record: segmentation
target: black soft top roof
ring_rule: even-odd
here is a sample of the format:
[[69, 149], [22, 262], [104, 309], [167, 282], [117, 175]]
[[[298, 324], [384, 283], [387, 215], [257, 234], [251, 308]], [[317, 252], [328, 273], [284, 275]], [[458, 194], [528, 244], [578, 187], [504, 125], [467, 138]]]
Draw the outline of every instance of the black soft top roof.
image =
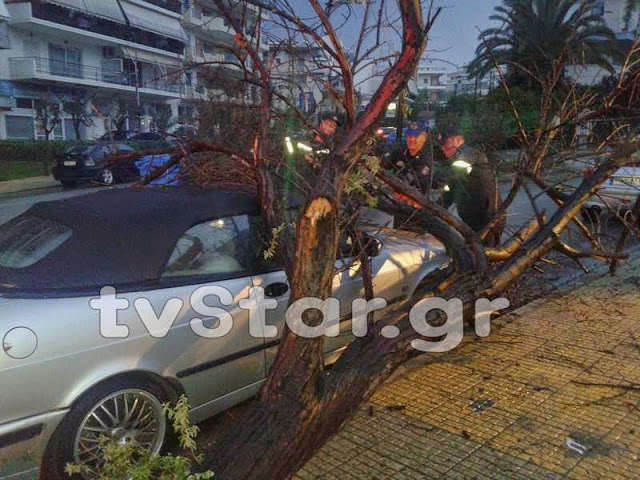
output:
[[42, 217], [65, 225], [73, 229], [71, 238], [45, 258], [30, 267], [18, 269], [0, 267], [0, 284], [3, 292], [47, 292], [64, 290], [83, 289], [94, 291], [105, 285], [124, 285], [157, 280], [180, 236], [192, 226], [218, 218], [239, 215], [259, 215], [258, 201], [255, 196], [237, 191], [182, 189], [113, 189], [78, 197], [36, 204], [21, 216]]

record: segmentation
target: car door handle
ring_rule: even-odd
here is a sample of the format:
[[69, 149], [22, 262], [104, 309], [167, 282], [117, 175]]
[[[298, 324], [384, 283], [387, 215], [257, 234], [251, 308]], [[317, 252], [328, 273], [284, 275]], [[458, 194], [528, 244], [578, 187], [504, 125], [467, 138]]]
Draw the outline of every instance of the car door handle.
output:
[[280, 297], [286, 294], [289, 290], [288, 284], [279, 282], [278, 283], [274, 283], [270, 285], [265, 288], [265, 294], [267, 297], [274, 298]]

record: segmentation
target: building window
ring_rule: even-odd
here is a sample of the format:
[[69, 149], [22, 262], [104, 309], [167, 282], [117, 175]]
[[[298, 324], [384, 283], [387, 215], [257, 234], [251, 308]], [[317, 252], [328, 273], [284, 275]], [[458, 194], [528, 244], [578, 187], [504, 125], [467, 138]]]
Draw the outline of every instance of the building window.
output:
[[86, 130], [86, 126], [82, 124], [80, 126], [80, 138], [77, 137], [76, 133], [72, 119], [64, 119], [64, 131], [66, 140], [83, 140], [87, 138]]
[[188, 120], [193, 119], [194, 117], [194, 111], [193, 107], [187, 106], [179, 106], [178, 109], [178, 113], [179, 119]]
[[11, 49], [11, 41], [9, 33], [8, 24], [0, 19], [0, 49]]
[[56, 75], [78, 78], [82, 78], [82, 73], [83, 69], [82, 62], [82, 52], [80, 49], [72, 48], [53, 44], [49, 44], [49, 53], [50, 73]]
[[[64, 140], [63, 127], [62, 122], [56, 125], [54, 129], [49, 136], [49, 140]], [[40, 127], [40, 125], [37, 125], [37, 140], [46, 140], [46, 134], [43, 128]]]
[[34, 117], [10, 116], [5, 117], [7, 136], [8, 139], [34, 139]]
[[16, 108], [31, 109], [35, 108], [34, 105], [34, 100], [30, 98], [15, 98], [16, 102]]

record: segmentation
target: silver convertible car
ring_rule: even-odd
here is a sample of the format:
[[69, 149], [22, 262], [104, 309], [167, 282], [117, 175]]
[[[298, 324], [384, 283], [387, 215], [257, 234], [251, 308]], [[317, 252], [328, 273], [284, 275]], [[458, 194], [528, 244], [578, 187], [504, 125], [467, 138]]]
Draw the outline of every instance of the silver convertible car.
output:
[[[45, 462], [62, 477], [67, 462], [91, 464], [99, 461], [98, 437], [107, 436], [123, 442], [135, 442], [158, 453], [168, 431], [161, 404], [185, 393], [190, 403], [192, 419], [197, 423], [257, 394], [273, 361], [284, 325], [290, 287], [277, 257], [265, 262], [263, 253], [270, 240], [263, 227], [256, 198], [243, 192], [116, 189], [74, 198], [37, 204], [25, 213], [0, 226], [0, 478], [8, 461], [28, 455]], [[411, 296], [424, 277], [448, 261], [444, 247], [432, 237], [383, 229], [374, 232], [371, 253], [375, 293], [391, 304]], [[335, 361], [351, 339], [350, 318], [352, 300], [365, 296], [357, 262], [352, 261], [348, 238], [337, 255], [334, 297], [340, 300], [341, 335], [325, 339], [327, 362]], [[278, 337], [250, 334], [249, 311], [240, 306], [255, 286], [263, 287], [265, 296], [277, 300], [276, 308], [267, 312], [265, 325], [277, 327]], [[224, 307], [234, 321], [227, 334], [213, 339], [205, 333], [220, 326], [220, 316], [205, 317], [193, 304], [194, 291], [207, 287], [224, 287], [230, 296], [208, 294], [199, 307]], [[112, 287], [111, 301], [117, 301], [117, 317], [109, 319], [97, 305], [104, 287]], [[151, 312], [164, 321], [164, 312], [175, 317], [163, 332], [153, 331], [141, 318]]]

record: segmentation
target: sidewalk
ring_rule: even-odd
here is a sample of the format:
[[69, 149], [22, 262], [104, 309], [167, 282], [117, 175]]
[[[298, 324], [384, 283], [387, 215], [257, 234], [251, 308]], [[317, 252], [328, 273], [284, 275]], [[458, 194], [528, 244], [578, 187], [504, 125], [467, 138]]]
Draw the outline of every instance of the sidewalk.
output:
[[524, 307], [496, 322], [488, 339], [469, 339], [455, 351], [437, 357], [427, 356], [407, 366], [374, 395], [371, 401], [298, 473], [297, 480], [326, 479], [397, 479], [472, 480], [569, 479], [640, 479], [640, 271], [637, 258], [633, 260], [635, 268], [626, 266], [617, 278], [602, 276], [584, 281]]
[[48, 188], [57, 186], [60, 184], [51, 176], [40, 176], [36, 177], [32, 177], [23, 179], [14, 180], [0, 181], [0, 194], [12, 193], [16, 193], [27, 190], [31, 190]]

